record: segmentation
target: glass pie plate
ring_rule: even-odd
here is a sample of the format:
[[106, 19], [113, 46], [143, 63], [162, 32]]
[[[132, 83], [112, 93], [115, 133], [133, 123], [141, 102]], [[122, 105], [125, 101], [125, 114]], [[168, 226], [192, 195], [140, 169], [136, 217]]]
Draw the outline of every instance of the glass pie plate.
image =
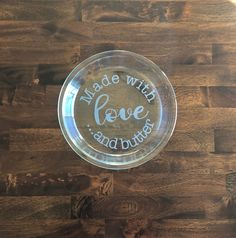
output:
[[97, 54], [87, 59], [74, 68], [65, 81], [61, 89], [58, 101], [58, 114], [59, 122], [63, 135], [70, 146], [80, 157], [93, 164], [102, 168], [119, 170], [126, 169], [138, 166], [146, 162], [151, 159], [159, 153], [167, 143], [173, 132], [176, 123], [177, 113], [177, 105], [174, 91], [168, 79], [158, 66], [148, 59], [135, 53], [121, 50], [113, 50]]

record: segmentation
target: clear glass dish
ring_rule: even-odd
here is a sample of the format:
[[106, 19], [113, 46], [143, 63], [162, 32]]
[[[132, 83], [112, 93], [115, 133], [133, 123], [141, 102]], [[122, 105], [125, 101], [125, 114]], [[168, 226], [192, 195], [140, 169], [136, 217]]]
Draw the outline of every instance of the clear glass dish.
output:
[[104, 168], [117, 170], [130, 168], [138, 166], [146, 162], [151, 159], [160, 152], [167, 143], [173, 132], [176, 123], [177, 113], [177, 105], [174, 91], [167, 77], [156, 64], [144, 57], [135, 53], [119, 50], [101, 52], [87, 59], [77, 66], [69, 75], [62, 86], [58, 101], [58, 113], [59, 123], [63, 134], [66, 140], [71, 147], [80, 157], [93, 164]]

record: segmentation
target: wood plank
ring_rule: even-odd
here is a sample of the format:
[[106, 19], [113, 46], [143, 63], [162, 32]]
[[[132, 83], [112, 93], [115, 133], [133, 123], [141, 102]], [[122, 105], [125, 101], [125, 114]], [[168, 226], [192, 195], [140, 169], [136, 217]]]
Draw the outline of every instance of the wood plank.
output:
[[72, 218], [88, 218], [122, 219], [140, 219], [144, 218], [149, 219], [184, 218], [220, 218], [227, 217], [230, 208], [228, 203], [224, 201], [229, 200], [227, 196], [220, 197], [222, 196], [211, 197], [207, 196], [193, 197], [176, 197], [144, 196], [138, 196], [134, 195], [126, 196], [110, 196], [99, 198], [92, 196], [80, 195], [72, 197]]
[[[169, 77], [173, 85], [180, 86], [236, 86], [236, 67], [231, 65], [222, 65], [218, 66], [212, 65], [172, 65], [167, 65], [161, 67]], [[8, 87], [15, 87], [16, 85], [23, 84], [23, 85], [27, 84], [34, 85], [39, 83], [42, 84], [62, 84], [69, 73], [73, 69], [73, 65], [68, 64], [58, 65], [53, 65], [39, 65], [39, 75], [35, 75], [35, 71], [34, 66], [20, 66], [0, 65], [0, 80], [1, 88]]]
[[[34, 85], [24, 85], [18, 86], [10, 92], [8, 89], [3, 91], [2, 100], [2, 104], [10, 104], [14, 106], [27, 106], [25, 105], [34, 106], [42, 106], [46, 105], [51, 106], [57, 106], [59, 94], [60, 92], [61, 86], [57, 85], [50, 85], [46, 86], [39, 84]], [[199, 108], [207, 106], [205, 101], [204, 103], [205, 94], [206, 94], [202, 87], [182, 86], [175, 86], [174, 89], [177, 97], [178, 107], [182, 109], [193, 108]], [[6, 93], [9, 93], [8, 97], [6, 100]], [[41, 83], [41, 79], [39, 82]]]
[[[70, 151], [71, 152], [29, 152], [25, 153], [15, 152], [7, 153], [9, 152], [2, 153], [1, 158], [1, 172], [6, 173], [18, 173], [16, 172], [25, 173], [64, 173], [83, 174], [85, 173], [89, 175], [93, 174], [96, 175], [105, 171], [94, 166], [82, 159], [74, 152]], [[6, 161], [10, 159], [12, 161]]]
[[180, 197], [189, 196], [195, 197], [196, 196], [214, 196], [221, 195], [226, 193], [225, 182], [225, 176], [221, 175], [205, 175], [183, 174], [149, 174], [145, 173], [137, 174], [126, 174], [118, 173], [114, 175], [114, 194], [119, 195], [137, 194], [142, 195], [149, 195], [170, 196], [176, 196]]
[[[184, 0], [158, 0], [159, 3], [160, 2], [180, 2]], [[193, 3], [197, 3], [202, 0], [188, 0], [188, 2]], [[141, 0], [144, 2], [153, 2], [158, 1], [156, 0]], [[134, 3], [138, 1], [141, 1], [139, 0], [127, 0]], [[222, 0], [222, 2], [228, 2], [228, 0]], [[113, 0], [114, 2], [118, 1], [118, 2], [122, 0]], [[218, 0], [209, 0], [212, 2], [216, 1]], [[93, 0], [88, 0], [91, 1], [95, 1]], [[105, 1], [106, 1], [106, 0], [102, 0]], [[107, 0], [108, 1], [110, 0]]]
[[28, 46], [42, 46], [52, 46], [55, 44], [60, 44], [64, 46], [72, 46], [84, 42], [87, 44], [91, 42], [103, 43], [116, 42], [138, 42], [142, 43], [155, 42], [170, 44], [174, 45], [180, 42], [183, 44], [189, 45], [202, 43], [207, 44], [221, 44], [223, 43], [232, 44], [236, 43], [236, 26], [235, 22], [224, 22], [194, 23], [189, 22], [157, 24], [155, 23], [90, 23], [74, 21], [67, 22], [61, 21], [57, 23], [53, 22], [37, 21], [33, 22], [25, 21], [0, 21], [1, 37], [0, 42], [2, 47], [12, 46], [16, 47], [22, 45], [22, 42]]
[[[223, 175], [236, 170], [236, 154], [228, 154], [230, 153], [222, 154], [204, 153], [196, 152], [162, 152], [150, 161], [141, 166], [122, 172], [123, 173], [137, 174], [144, 173], [180, 173], [201, 175], [202, 174], [219, 174]], [[5, 174], [10, 173], [44, 173], [42, 172], [51, 173], [81, 173], [96, 174], [104, 172], [104, 170], [90, 164], [82, 159], [80, 159], [78, 155], [72, 151], [64, 152], [59, 151], [47, 152], [35, 152], [31, 151], [25, 152], [17, 152], [1, 151], [0, 156], [0, 172]]]
[[228, 192], [229, 192], [231, 200], [230, 198], [231, 215], [231, 217], [235, 216], [236, 212], [236, 175], [235, 171], [231, 173], [229, 173], [226, 177], [226, 187]]
[[87, 173], [88, 175], [95, 174], [103, 173], [104, 170], [93, 165], [80, 158], [77, 154], [72, 151], [64, 152], [59, 151], [47, 152], [32, 152], [34, 151], [23, 152], [19, 151], [17, 152], [1, 151], [0, 156], [0, 173], [6, 174], [13, 173], [11, 174], [22, 173], [50, 173], [48, 174], [55, 173], [72, 173], [76, 174]]
[[[33, 100], [33, 104], [39, 104], [37, 105], [43, 104], [47, 105], [56, 106], [57, 104], [60, 91], [61, 87], [60, 85], [47, 85], [45, 90], [43, 86], [27, 87], [20, 87], [17, 93], [17, 89], [13, 101], [18, 104], [24, 103], [28, 102], [30, 105]], [[187, 86], [175, 86], [174, 89], [176, 94], [178, 105], [179, 108], [183, 109], [192, 108], [201, 108], [206, 106], [204, 100], [205, 96], [203, 91], [201, 87]], [[35, 97], [39, 97], [40, 96], [40, 102], [37, 103], [37, 101]], [[16, 94], [20, 94], [19, 96]], [[16, 99], [16, 95], [18, 96]], [[23, 97], [24, 94], [24, 99]]]
[[185, 86], [174, 86], [174, 89], [176, 96], [178, 107], [179, 108], [185, 109], [189, 108], [199, 108], [206, 107], [205, 92], [203, 89], [203, 87]]
[[8, 131], [0, 131], [0, 151], [9, 150], [9, 135]]
[[62, 46], [55, 46], [53, 45], [49, 47], [44, 46], [40, 47], [34, 46], [34, 44], [30, 45], [24, 44], [24, 46], [14, 46], [0, 47], [0, 64], [12, 64], [25, 65], [48, 64], [58, 64], [71, 63], [75, 65], [79, 63], [79, 58], [80, 52], [79, 45], [71, 48], [61, 45]]
[[57, 116], [56, 107], [39, 107], [31, 108], [27, 106], [28, 107], [20, 107], [4, 106], [0, 106], [0, 130], [5, 130], [17, 128], [29, 128], [33, 127], [42, 128], [48, 127], [53, 128], [58, 128], [59, 126]]
[[12, 86], [8, 85], [8, 87], [6, 84], [6, 88], [0, 88], [0, 105], [12, 105], [12, 103], [14, 96], [15, 92], [15, 88]]
[[235, 108], [201, 108], [203, 109], [184, 110], [179, 110], [178, 113], [178, 118], [176, 126], [176, 130], [186, 130], [184, 131], [193, 130], [205, 130], [211, 128], [216, 128], [214, 129], [225, 127], [232, 127], [236, 126], [236, 112]]
[[[56, 108], [54, 107], [45, 107], [33, 108], [21, 107], [23, 108], [0, 106], [0, 129], [4, 130], [22, 128], [59, 128], [57, 117]], [[178, 110], [178, 118], [176, 127], [176, 131], [194, 131], [199, 130], [204, 131], [213, 128], [220, 128], [229, 126], [234, 127], [236, 124], [236, 108], [198, 108], [200, 109], [186, 110]]]
[[45, 97], [45, 101], [44, 101], [46, 105], [50, 106], [54, 106], [57, 107], [58, 103], [59, 93], [60, 95], [61, 86], [53, 85], [47, 85], [46, 88]]
[[213, 53], [212, 56], [212, 60], [213, 64], [235, 64], [236, 58], [236, 45], [234, 44], [213, 44], [213, 48], [212, 49]]
[[78, 42], [83, 42], [93, 38], [93, 26], [83, 23], [76, 21], [58, 21], [0, 21], [1, 36], [0, 41], [1, 47], [23, 47], [24, 45], [28, 47], [51, 47], [56, 46], [66, 47], [78, 45]]
[[207, 91], [208, 95], [208, 102], [210, 107], [236, 108], [236, 87], [230, 86], [232, 87], [209, 87]]
[[112, 42], [116, 41], [123, 42], [157, 42], [162, 43], [175, 44], [180, 41], [186, 44], [195, 44], [200, 43], [209, 44], [213, 43], [215, 44], [226, 43], [231, 44], [235, 43], [236, 35], [235, 31], [236, 26], [235, 22], [213, 22], [201, 23], [181, 22], [179, 23], [165, 23], [165, 24], [147, 23], [93, 23], [93, 41], [100, 42]]
[[235, 203], [236, 195], [236, 174], [234, 171], [233, 173], [229, 173], [226, 177], [226, 187], [231, 196]]
[[90, 0], [88, 1], [83, 1], [82, 8], [82, 21], [87, 22], [169, 22], [176, 21], [180, 19], [183, 13], [185, 5], [185, 2], [167, 2], [135, 1], [135, 9], [133, 6], [134, 3], [130, 1], [111, 1], [113, 2], [105, 1], [100, 1]]
[[219, 0], [201, 1], [203, 0], [197, 1], [191, 1], [191, 0], [186, 3], [184, 12], [186, 13], [182, 15], [181, 21], [198, 22], [235, 22], [236, 18], [236, 14], [235, 11], [236, 7], [234, 1], [234, 0], [227, 1], [225, 0]]
[[75, 194], [80, 192], [84, 192], [88, 194], [105, 195], [111, 193], [113, 188], [112, 175], [110, 174], [104, 174], [94, 175], [63, 173], [56, 174], [38, 173], [35, 174], [29, 173], [25, 174], [11, 174], [1, 175], [0, 180], [0, 195], [5, 196], [27, 196], [64, 195], [68, 195]]
[[236, 221], [223, 219], [219, 220], [197, 219], [177, 219], [155, 220], [149, 220], [144, 218], [142, 219], [118, 220], [106, 220], [106, 237], [113, 238], [118, 238], [122, 237], [126, 238], [138, 236], [148, 237], [152, 238], [156, 237], [161, 238], [168, 238], [172, 237], [179, 238], [187, 238], [191, 237], [204, 238], [223, 238], [221, 237], [230, 238], [235, 237], [236, 233], [235, 228]]
[[[171, 65], [160, 65], [162, 69], [167, 75], [173, 85], [186, 87], [187, 86], [195, 87], [202, 86], [236, 86], [236, 67], [233, 65], [178, 65], [169, 64]], [[61, 85], [64, 81], [67, 76], [73, 68], [73, 65], [67, 64], [61, 65], [39, 65], [39, 75], [35, 79], [39, 79], [39, 83], [45, 85]], [[13, 86], [22, 82], [24, 85], [24, 79], [26, 79], [26, 83], [32, 81], [32, 74], [24, 75], [24, 71], [20, 77], [20, 66], [16, 71], [11, 67], [7, 67], [4, 74], [4, 69], [0, 68], [4, 78], [7, 83], [9, 79], [13, 80]], [[33, 83], [28, 83], [34, 85], [35, 83], [31, 82]], [[1, 76], [0, 79], [1, 82]]]
[[73, 238], [78, 237], [95, 238], [93, 237], [101, 238], [105, 237], [105, 222], [103, 219], [99, 220], [91, 219], [80, 220], [62, 219], [44, 219], [39, 222], [38, 219], [29, 219], [21, 220], [13, 219], [9, 220], [1, 219], [0, 224], [0, 234], [2, 238], [15, 238], [19, 237], [30, 238], [34, 237], [41, 238], [61, 238], [66, 237]]
[[[61, 89], [61, 85], [49, 85], [45, 86], [40, 84], [41, 85], [27, 86], [19, 86], [15, 89], [11, 104], [15, 106], [17, 105], [26, 106], [26, 105], [33, 106], [37, 105], [38, 106], [48, 105], [53, 106], [57, 106], [59, 94]], [[182, 109], [195, 108], [201, 108], [206, 106], [205, 97], [205, 92], [202, 87], [184, 86], [175, 86], [174, 89], [177, 97], [178, 107]]]
[[34, 84], [34, 82], [36, 78], [35, 71], [36, 73], [37, 67], [35, 66], [28, 66], [18, 65], [14, 65], [10, 64], [12, 65], [0, 65], [0, 88], [4, 88], [8, 89], [9, 88], [13, 88], [17, 85]]
[[157, 43], [159, 42], [153, 43], [122, 43], [117, 42], [113, 43], [87, 44], [81, 44], [81, 58], [85, 59], [94, 54], [108, 50], [115, 50], [120, 49], [134, 52], [145, 56], [157, 63], [159, 65], [163, 65], [172, 63], [177, 64], [211, 64], [212, 60], [212, 46], [207, 44], [191, 45], [182, 45], [178, 42], [175, 44]]
[[28, 85], [29, 86], [25, 85], [26, 86], [19, 86], [15, 89], [13, 98], [12, 103], [13, 106], [24, 106], [28, 105], [33, 106], [41, 106], [45, 104], [46, 96], [46, 90], [44, 86], [40, 85], [36, 85], [32, 86]]
[[50, 21], [61, 20], [61, 19], [66, 20], [72, 20], [81, 19], [79, 8], [75, 9], [75, 0], [70, 0], [64, 1], [66, 0], [49, 1], [45, 5], [45, 1], [37, 0], [32, 1], [24, 0], [13, 0], [10, 2], [6, 0], [2, 0], [0, 3], [0, 20], [27, 20], [31, 21], [40, 20]]
[[[82, 20], [90, 22], [180, 22], [232, 22], [236, 20], [235, 8], [234, 4], [229, 1], [216, 0], [205, 2], [207, 1], [187, 1], [187, 2], [178, 0], [170, 1], [155, 1], [151, 0], [137, 1], [115, 1], [111, 2], [107, 1], [102, 1], [90, 0], [88, 1], [84, 1], [82, 13]], [[135, 9], [133, 6], [135, 3]]]
[[41, 197], [43, 196], [37, 197], [24, 197], [0, 197], [0, 204], [1, 208], [0, 212], [0, 216], [6, 220], [11, 219], [66, 219], [70, 219], [70, 208], [71, 198], [68, 196], [58, 196], [52, 197], [54, 196]]
[[235, 153], [236, 151], [236, 131], [235, 127], [231, 128], [228, 128], [216, 129], [214, 133], [215, 141], [215, 151], [218, 152]]
[[188, 131], [184, 130], [182, 131], [178, 131], [176, 130], [165, 148], [166, 151], [207, 151], [211, 152], [214, 151], [214, 135], [213, 130], [203, 131], [204, 130]]
[[197, 174], [220, 174], [224, 175], [232, 171], [236, 171], [236, 155], [228, 153], [224, 154], [202, 153], [198, 152], [162, 152], [150, 161], [143, 165], [129, 170], [127, 173], [161, 173], [174, 173]]
[[39, 79], [41, 84], [46, 85], [52, 85], [57, 84], [55, 85], [61, 84], [59, 85], [63, 84], [64, 81], [73, 68], [73, 65], [69, 64], [57, 65], [53, 64], [48, 65], [42, 64], [44, 65], [39, 65], [39, 70], [38, 68], [39, 74]]
[[[0, 237], [56, 237], [128, 237], [164, 237], [231, 238], [236, 236], [236, 188], [236, 155], [234, 147], [236, 116], [234, 96], [234, 88], [236, 84], [235, 48], [236, 40], [236, 7], [228, 0], [191, 0], [187, 1], [179, 0], [146, 0], [108, 1], [82, 0], [89, 12], [98, 12], [97, 16], [88, 15], [87, 22], [80, 22], [80, 0], [68, 0], [69, 8], [63, 8], [66, 0], [52, 1], [47, 4], [38, 0], [30, 3], [25, 0], [14, 1], [15, 5], [3, 0], [0, 4], [0, 19], [2, 11], [1, 4], [9, 7], [9, 18], [0, 21], [0, 72], [3, 66], [4, 81], [0, 78], [0, 192]], [[125, 48], [147, 56], [164, 69], [175, 87], [178, 103], [178, 116], [177, 129], [165, 151], [143, 166], [125, 171], [107, 172], [82, 160], [72, 151], [62, 151], [64, 141], [59, 133], [56, 110], [57, 98], [61, 86], [72, 66], [82, 60], [80, 44], [106, 50], [110, 47]], [[13, 69], [15, 63], [21, 64], [21, 69], [29, 66], [34, 69], [31, 76]], [[180, 1], [185, 5], [178, 14], [177, 7]], [[93, 6], [105, 4], [102, 10]], [[118, 23], [104, 22], [117, 19]], [[113, 9], [116, 5], [121, 7], [119, 11]], [[28, 11], [30, 5], [35, 15]], [[71, 194], [73, 205], [69, 208]], [[213, 52], [215, 60], [211, 66]], [[73, 10], [75, 15], [69, 14]], [[9, 140], [13, 147], [9, 147]], [[5, 71], [4, 67], [11, 68]]]
[[[61, 89], [61, 85], [49, 85], [45, 86], [40, 84], [41, 85], [37, 85], [31, 86], [32, 85], [19, 86], [14, 90], [14, 94], [10, 104], [13, 106], [28, 106], [32, 107], [39, 106], [48, 106], [57, 107], [59, 94]], [[192, 104], [194, 105], [194, 102], [192, 100]], [[196, 102], [195, 102], [196, 105], [198, 103]]]
[[70, 151], [71, 149], [65, 140], [60, 130], [61, 129], [34, 129], [30, 128], [32, 129], [19, 129], [11, 132], [10, 135], [10, 145], [9, 147], [10, 151]]
[[165, 65], [161, 67], [163, 71], [167, 74], [172, 84], [178, 86], [236, 86], [236, 67], [231, 65], [175, 65], [169, 64], [171, 65]]
[[[71, 149], [65, 140], [60, 130], [61, 129], [34, 129], [23, 129], [11, 130], [10, 135], [9, 150], [12, 151], [70, 151]], [[174, 135], [166, 148], [167, 151], [214, 151], [214, 140], [213, 131], [188, 131], [175, 131]]]

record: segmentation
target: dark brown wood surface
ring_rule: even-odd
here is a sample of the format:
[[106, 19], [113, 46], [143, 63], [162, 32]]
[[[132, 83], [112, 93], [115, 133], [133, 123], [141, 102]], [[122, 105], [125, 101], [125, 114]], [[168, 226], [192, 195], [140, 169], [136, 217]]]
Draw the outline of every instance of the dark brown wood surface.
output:
[[[0, 238], [26, 238], [30, 237], [45, 238], [75, 237], [124, 238], [236, 238], [236, 1], [228, 0], [100, 0], [0, 0]], [[144, 55], [159, 65], [167, 74], [175, 89], [178, 102], [178, 122], [173, 136], [163, 152], [147, 163], [139, 167], [125, 171], [115, 172], [95, 167], [80, 159], [67, 145], [59, 129], [56, 111], [58, 94], [66, 76], [75, 65], [95, 53], [113, 49], [125, 49]]]

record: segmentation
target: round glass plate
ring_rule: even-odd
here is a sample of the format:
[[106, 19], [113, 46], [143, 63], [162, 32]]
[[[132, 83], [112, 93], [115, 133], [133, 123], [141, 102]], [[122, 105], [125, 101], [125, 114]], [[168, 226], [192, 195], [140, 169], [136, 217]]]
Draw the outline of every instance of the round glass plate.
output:
[[174, 91], [168, 79], [156, 64], [142, 56], [131, 52], [119, 50], [114, 50], [97, 54], [87, 59], [80, 64], [70, 73], [62, 87], [58, 102], [58, 116], [61, 129], [66, 140], [73, 150], [81, 157], [87, 161], [97, 166], [109, 169], [126, 169], [140, 165], [154, 157], [167, 143], [173, 132], [175, 126], [177, 114], [177, 105]]

